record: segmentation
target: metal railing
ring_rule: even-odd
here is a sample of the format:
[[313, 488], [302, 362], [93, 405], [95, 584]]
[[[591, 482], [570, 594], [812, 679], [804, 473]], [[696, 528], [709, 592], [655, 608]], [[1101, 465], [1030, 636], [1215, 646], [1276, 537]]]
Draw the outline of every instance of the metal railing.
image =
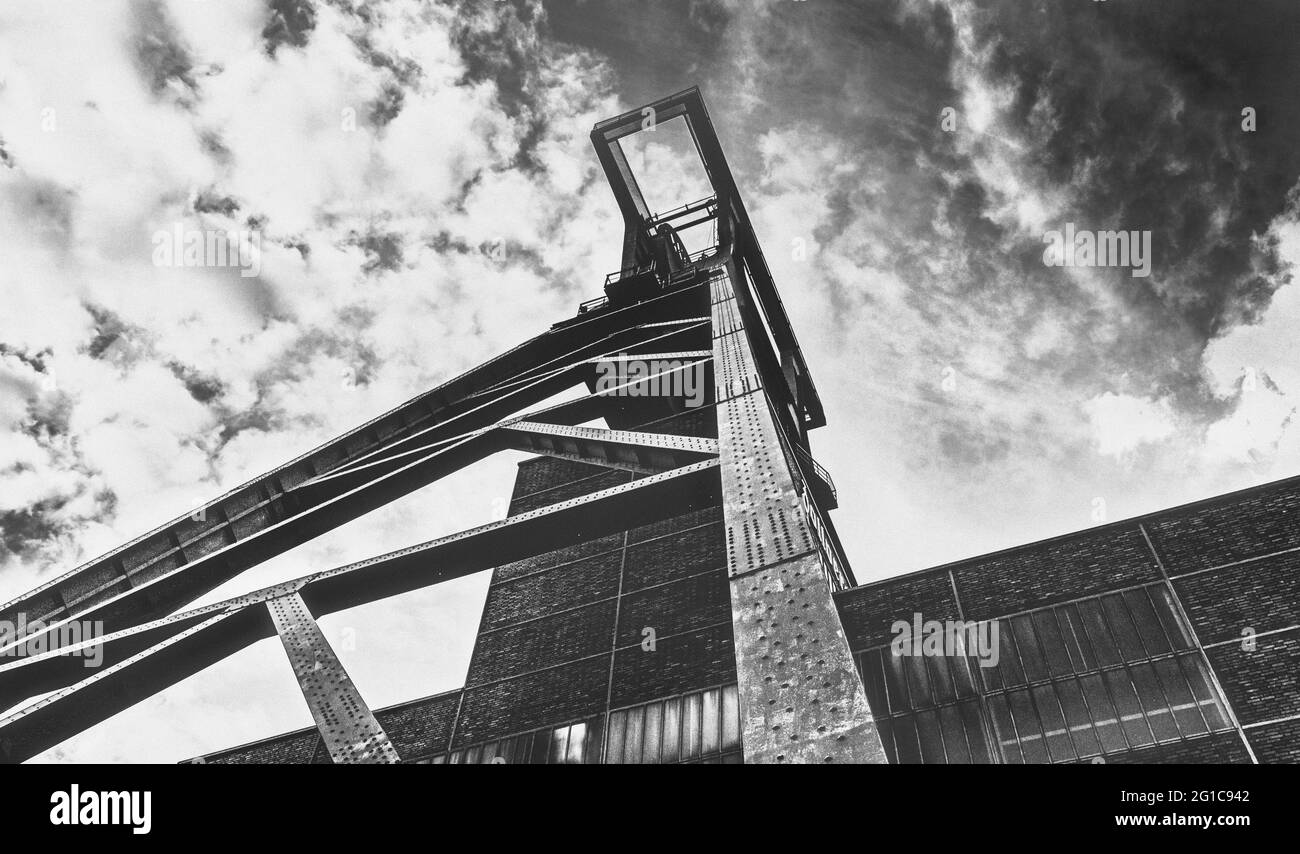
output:
[[826, 485], [834, 504], [838, 505], [838, 494], [834, 483], [829, 472], [813, 458], [811, 454], [796, 444], [794, 447], [796, 454], [800, 459], [800, 463], [810, 469], [815, 476]]
[[634, 266], [610, 273], [605, 278], [604, 285], [607, 287], [614, 283], [630, 277], [654, 272], [656, 268], [655, 262], [653, 260], [645, 264]]
[[581, 302], [578, 308], [578, 314], [586, 313], [603, 307], [608, 304], [609, 300], [606, 296], [600, 296]]

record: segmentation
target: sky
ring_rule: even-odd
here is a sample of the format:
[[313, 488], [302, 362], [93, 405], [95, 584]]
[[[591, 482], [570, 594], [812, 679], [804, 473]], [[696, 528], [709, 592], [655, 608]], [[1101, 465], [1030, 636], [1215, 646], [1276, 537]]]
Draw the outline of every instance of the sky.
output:
[[[11, 0], [0, 9], [0, 596], [5, 600], [359, 424], [571, 315], [619, 263], [620, 219], [586, 136], [594, 122], [691, 85], [701, 88], [828, 413], [811, 446], [836, 479], [842, 507], [833, 514], [858, 578], [865, 582], [1300, 473], [1299, 290], [1291, 270], [1300, 257], [1300, 7], [1292, 2], [806, 0], [362, 2], [343, 0]], [[48, 752], [45, 761], [174, 761], [311, 723], [277, 641], [271, 638]], [[362, 693], [374, 708], [461, 685], [487, 582], [481, 575], [321, 620]], [[442, 481], [264, 565], [204, 598], [203, 602], [474, 526], [500, 514], [518, 454]], [[1048, 266], [1044, 236], [1069, 224], [1079, 230], [1149, 232], [1150, 275], [1122, 267]], [[260, 238], [244, 269], [189, 266], [157, 254], [173, 233], [249, 230]], [[668, 138], [639, 141], [636, 163], [668, 191], [680, 190]]]

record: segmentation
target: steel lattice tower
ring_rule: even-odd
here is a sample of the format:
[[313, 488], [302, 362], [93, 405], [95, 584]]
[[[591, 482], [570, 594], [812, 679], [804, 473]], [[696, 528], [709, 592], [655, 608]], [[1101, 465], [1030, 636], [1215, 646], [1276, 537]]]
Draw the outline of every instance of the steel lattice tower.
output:
[[[391, 762], [403, 759], [349, 678], [316, 623], [316, 617], [660, 520], [705, 500], [721, 504], [744, 755], [746, 762], [883, 762], [886, 758], [831, 595], [854, 582], [827, 511], [835, 506], [834, 486], [809, 452], [808, 431], [825, 424], [823, 408], [698, 90], [691, 89], [596, 125], [592, 139], [625, 221], [621, 271], [606, 280], [606, 295], [537, 337], [97, 559], [64, 574], [0, 608], [0, 619], [21, 627], [0, 649], [0, 695], [6, 707], [49, 694], [0, 720], [0, 752], [7, 761], [23, 761], [263, 638], [279, 635], [330, 758], [337, 762]], [[637, 473], [628, 483], [534, 509], [456, 534], [194, 609], [185, 606], [253, 566], [492, 454], [509, 448]], [[710, 197], [663, 214], [650, 212], [619, 140], [642, 130], [647, 113], [660, 123], [680, 118], [688, 125], [712, 189]], [[703, 371], [717, 424], [716, 439], [629, 430], [656, 412], [681, 411], [682, 400], [636, 391], [690, 369]], [[601, 386], [596, 366], [630, 359], [673, 367]], [[716, 226], [716, 246], [687, 254], [677, 232], [709, 220]], [[102, 620], [104, 637], [57, 647], [60, 626]], [[89, 677], [74, 652], [89, 643], [102, 643], [103, 665]], [[568, 403], [534, 408], [581, 383], [590, 393]], [[602, 417], [610, 429], [582, 426]]]

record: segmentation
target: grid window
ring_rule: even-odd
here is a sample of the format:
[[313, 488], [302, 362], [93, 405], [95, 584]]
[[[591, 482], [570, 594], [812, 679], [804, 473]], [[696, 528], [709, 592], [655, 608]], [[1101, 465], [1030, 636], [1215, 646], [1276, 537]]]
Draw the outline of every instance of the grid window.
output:
[[[965, 656], [899, 656], [886, 647], [858, 655], [858, 662], [885, 749], [891, 761], [905, 764], [922, 763], [989, 763], [990, 759], [969, 662]], [[888, 715], [879, 712], [888, 708]]]
[[614, 711], [610, 715], [610, 735], [603, 762], [610, 764], [658, 764], [684, 762], [730, 763], [741, 761], [740, 715], [737, 686], [732, 684]]
[[737, 685], [731, 684], [612, 711], [609, 716], [608, 733], [604, 732], [604, 715], [557, 727], [551, 727], [496, 740], [419, 760], [418, 764], [668, 764], [673, 763], [736, 764], [742, 762], [740, 714]]
[[418, 764], [589, 764], [599, 762], [603, 718], [597, 717], [588, 720], [557, 727], [542, 729], [480, 744], [416, 761]]
[[1166, 588], [1158, 583], [1001, 618], [981, 624], [980, 630], [997, 631], [996, 662], [984, 667], [969, 648], [951, 656], [900, 656], [888, 646], [859, 653], [858, 664], [890, 760], [903, 763], [967, 762], [1042, 763], [1068, 762], [1231, 729], [1224, 703], [1210, 683], [1208, 671]]

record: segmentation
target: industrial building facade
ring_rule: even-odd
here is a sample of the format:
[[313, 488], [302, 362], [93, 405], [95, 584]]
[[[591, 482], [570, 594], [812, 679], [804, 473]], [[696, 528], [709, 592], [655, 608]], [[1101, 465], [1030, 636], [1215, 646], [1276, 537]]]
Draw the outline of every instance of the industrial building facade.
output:
[[[840, 591], [835, 599], [891, 763], [1295, 763], [1300, 754], [1300, 477], [1135, 519]], [[495, 569], [465, 688], [375, 713], [407, 761], [439, 763], [583, 762], [588, 763], [739, 762], [742, 756], [720, 510], [716, 504], [577, 548], [558, 551]], [[981, 667], [977, 656], [894, 655], [897, 622], [911, 622], [917, 613], [927, 620], [997, 621], [1001, 648], [997, 666]], [[555, 491], [569, 496], [604, 487], [609, 472], [539, 457], [521, 465], [511, 512], [531, 507]], [[222, 763], [330, 761], [314, 728], [209, 755], [203, 761]], [[642, 648], [642, 631], [656, 629], [656, 650]], [[670, 429], [685, 432], [684, 418]]]
[[[1296, 761], [1300, 698], [1294, 679], [1300, 656], [1300, 480], [1282, 482], [1195, 505], [867, 585], [857, 585], [829, 515], [839, 504], [832, 477], [814, 459], [808, 433], [826, 424], [824, 409], [698, 90], [691, 89], [596, 125], [591, 137], [625, 222], [621, 268], [606, 279], [605, 294], [531, 340], [193, 511], [0, 607], [0, 622], [24, 628], [0, 640], [0, 707], [0, 759], [22, 762], [263, 638], [279, 637], [316, 726], [192, 760], [210, 763], [274, 762], [472, 764], [1256, 762]], [[315, 622], [318, 617], [489, 569], [493, 575], [463, 688], [372, 712]], [[506, 519], [197, 608], [193, 602], [251, 567], [498, 451], [538, 454], [521, 464]], [[662, 212], [651, 212], [620, 140], [671, 122], [685, 123], [712, 192]], [[58, 629], [91, 620], [105, 627], [102, 668], [87, 677], [75, 654], [86, 645], [52, 643]]]

